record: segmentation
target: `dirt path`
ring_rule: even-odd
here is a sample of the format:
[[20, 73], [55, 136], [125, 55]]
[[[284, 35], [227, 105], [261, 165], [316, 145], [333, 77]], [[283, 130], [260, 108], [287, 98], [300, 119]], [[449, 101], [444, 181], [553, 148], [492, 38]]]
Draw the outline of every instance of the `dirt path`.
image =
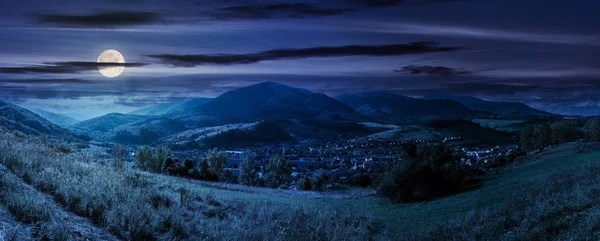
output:
[[[70, 234], [70, 240], [101, 240], [116, 241], [121, 240], [106, 230], [92, 223], [87, 219], [65, 209], [53, 199], [51, 195], [39, 191], [30, 185], [26, 183], [20, 178], [8, 171], [4, 165], [0, 164], [0, 175], [4, 178], [10, 178], [16, 181], [21, 186], [18, 188], [24, 188], [30, 191], [38, 193], [45, 199], [47, 204], [46, 206], [51, 212], [54, 222], [58, 222], [66, 228]], [[23, 224], [24, 227], [31, 227], [29, 229], [34, 229], [31, 231], [35, 232], [36, 224]]]

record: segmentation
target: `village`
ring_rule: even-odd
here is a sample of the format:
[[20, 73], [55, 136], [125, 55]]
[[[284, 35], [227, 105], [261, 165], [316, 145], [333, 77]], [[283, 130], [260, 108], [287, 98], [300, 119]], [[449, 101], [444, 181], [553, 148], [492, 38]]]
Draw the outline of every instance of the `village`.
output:
[[[393, 162], [401, 160], [403, 152], [402, 142], [376, 139], [366, 139], [361, 141], [349, 140], [335, 142], [331, 141], [318, 143], [284, 144], [251, 148], [244, 148], [224, 150], [227, 157], [226, 169], [233, 175], [229, 182], [236, 182], [242, 161], [249, 156], [257, 161], [255, 166], [258, 175], [262, 177], [268, 159], [272, 156], [279, 155], [288, 160], [292, 166], [290, 189], [295, 189], [298, 180], [315, 176], [318, 171], [324, 172], [328, 177], [334, 177], [342, 183], [350, 185], [356, 185], [345, 180], [357, 174], [368, 175], [381, 170]], [[490, 146], [480, 145], [465, 145], [461, 143], [462, 138], [458, 136], [453, 136], [434, 139], [418, 139], [413, 141], [420, 143], [434, 143], [441, 142], [450, 146], [453, 152], [460, 153], [462, 157], [460, 161], [464, 166], [485, 169], [501, 158], [517, 150], [517, 145], [511, 144]], [[205, 151], [192, 150], [190, 151], [174, 151], [173, 156], [198, 160], [205, 155]]]

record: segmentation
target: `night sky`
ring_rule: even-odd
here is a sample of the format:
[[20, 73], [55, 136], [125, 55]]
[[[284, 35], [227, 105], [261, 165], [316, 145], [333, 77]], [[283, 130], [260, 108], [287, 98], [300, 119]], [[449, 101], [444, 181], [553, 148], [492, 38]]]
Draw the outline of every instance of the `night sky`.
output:
[[[372, 0], [283, 1], [267, 0], [241, 1], [176, 1], [112, 0], [100, 1], [60, 0], [56, 1], [2, 0], [0, 6], [0, 99], [27, 107], [33, 107], [64, 114], [81, 120], [112, 112], [128, 112], [145, 106], [197, 97], [215, 97], [228, 90], [265, 81], [273, 81], [334, 96], [346, 93], [384, 90], [415, 97], [437, 94], [469, 95], [491, 100], [520, 101], [539, 109], [561, 114], [584, 115], [600, 115], [600, 2], [593, 0]], [[124, 73], [115, 78], [106, 78], [99, 73], [94, 63], [100, 53], [108, 49], [115, 49], [123, 54], [127, 62]]]

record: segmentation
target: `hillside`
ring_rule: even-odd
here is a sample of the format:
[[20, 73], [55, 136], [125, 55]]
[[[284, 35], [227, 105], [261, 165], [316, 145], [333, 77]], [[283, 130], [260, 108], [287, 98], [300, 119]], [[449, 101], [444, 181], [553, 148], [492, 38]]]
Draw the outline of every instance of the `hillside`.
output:
[[31, 111], [46, 119], [52, 123], [65, 128], [78, 122], [80, 122], [79, 121], [70, 117], [52, 112], [47, 111], [35, 108], [29, 108], [27, 109]]
[[204, 105], [200, 106], [199, 111], [203, 114], [219, 117], [229, 122], [286, 119], [291, 118], [302, 119], [317, 119], [331, 121], [343, 121], [358, 120], [362, 117], [351, 108], [338, 101], [323, 94], [315, 93], [306, 90], [294, 88], [273, 82], [266, 82], [233, 90], [225, 93]]
[[161, 104], [156, 105], [147, 107], [128, 113], [132, 115], [138, 115], [155, 116], [169, 114], [196, 109], [206, 103], [212, 100], [211, 98], [195, 98], [189, 100], [183, 101], [173, 102]]
[[69, 140], [80, 140], [81, 137], [78, 137], [74, 135], [68, 130], [54, 124], [31, 111], [6, 102], [0, 101], [0, 125], [10, 130], [20, 131], [25, 134], [36, 135], [44, 135], [53, 138]]
[[452, 119], [473, 117], [482, 115], [482, 113], [470, 110], [458, 102], [451, 100], [429, 100], [412, 98], [385, 92], [374, 92], [368, 93], [350, 94], [337, 97], [337, 99], [351, 107], [361, 114], [368, 117], [372, 120], [380, 122], [397, 122], [418, 121], [440, 119]]
[[117, 142], [127, 144], [150, 144], [167, 135], [183, 131], [187, 129], [184, 122], [165, 117], [160, 117], [120, 114], [119, 113], [113, 113], [80, 122], [70, 128], [77, 133], [86, 134], [96, 140], [110, 142]]
[[[68, 215], [67, 219], [37, 219], [36, 224], [53, 224], [40, 232], [53, 234], [57, 231], [78, 233], [72, 219], [80, 220], [78, 225], [87, 227], [99, 217], [111, 223], [99, 223], [97, 233], [109, 230], [116, 235], [135, 239], [127, 225], [116, 222], [123, 219], [136, 220], [143, 216], [144, 223], [131, 222], [137, 228], [148, 228], [147, 235], [167, 239], [176, 228], [162, 225], [150, 226], [146, 223], [159, 222], [174, 213], [190, 219], [177, 219], [179, 223], [193, 228], [177, 231], [191, 236], [208, 234], [212, 237], [244, 238], [253, 237], [277, 240], [312, 240], [332, 233], [336, 236], [324, 236], [328, 240], [413, 240], [469, 240], [473, 237], [479, 237], [483, 240], [595, 240], [599, 237], [595, 228], [600, 219], [596, 214], [600, 201], [597, 191], [600, 187], [600, 145], [596, 143], [571, 143], [553, 147], [541, 152], [518, 158], [516, 162], [484, 176], [481, 183], [459, 194], [424, 203], [396, 205], [375, 195], [358, 196], [352, 193], [309, 192], [282, 190], [198, 181], [128, 169], [119, 171], [77, 153], [48, 155], [57, 151], [26, 138], [11, 139], [11, 133], [0, 133], [0, 139], [11, 142], [0, 142], [0, 163], [8, 168], [0, 168], [0, 184], [7, 186], [8, 197], [26, 204], [20, 206], [12, 204], [10, 213], [2, 204], [0, 211], [5, 225], [31, 227], [35, 224], [21, 223], [14, 214], [39, 216], [49, 210]], [[276, 232], [277, 226], [270, 220], [256, 221], [263, 214], [294, 226], [289, 233]], [[62, 201], [65, 196], [70, 200], [78, 200], [104, 212], [91, 213], [84, 206]], [[321, 227], [327, 227], [327, 232], [311, 233]], [[30, 187], [22, 180], [21, 176], [29, 177]], [[95, 232], [83, 232], [76, 235], [92, 236]], [[188, 198], [189, 203], [179, 201], [179, 197]], [[23, 153], [36, 158], [22, 158]], [[49, 191], [48, 186], [56, 187], [56, 191]], [[69, 225], [56, 225], [62, 220]], [[30, 168], [34, 163], [40, 168]], [[31, 196], [49, 198], [26, 198]], [[13, 211], [28, 210], [26, 213]]]
[[438, 95], [425, 97], [422, 99], [435, 100], [453, 100], [458, 102], [462, 104], [466, 107], [473, 110], [483, 111], [493, 113], [497, 115], [510, 116], [528, 116], [533, 115], [552, 116], [556, 114], [554, 114], [539, 110], [535, 109], [524, 104], [519, 102], [496, 102], [488, 101], [473, 97], [469, 96], [453, 96]]

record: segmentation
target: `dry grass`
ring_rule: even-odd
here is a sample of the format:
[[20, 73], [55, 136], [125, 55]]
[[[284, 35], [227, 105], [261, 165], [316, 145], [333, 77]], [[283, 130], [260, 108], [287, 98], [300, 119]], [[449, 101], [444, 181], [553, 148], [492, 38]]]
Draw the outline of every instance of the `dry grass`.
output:
[[127, 170], [117, 173], [113, 168], [99, 164], [90, 158], [75, 153], [65, 154], [40, 143], [33, 138], [15, 142], [0, 136], [0, 161], [13, 172], [38, 189], [51, 194], [65, 207], [96, 222], [125, 240], [196, 240], [200, 239], [215, 240], [360, 240], [377, 239], [382, 228], [381, 224], [365, 217], [337, 210], [311, 210], [294, 207], [264, 203], [250, 203], [231, 201], [224, 202], [215, 197], [207, 197], [186, 189], [165, 186], [155, 182], [159, 178], [148, 178], [148, 174], [141, 175], [133, 171]]
[[63, 221], [54, 217], [51, 208], [53, 204], [42, 195], [35, 190], [28, 186], [23, 184], [19, 178], [10, 173], [0, 169], [0, 203], [11, 213], [15, 220], [25, 224], [30, 224], [35, 227], [29, 232], [16, 225], [12, 225], [5, 223], [6, 227], [2, 228], [7, 231], [2, 234], [2, 240], [22, 240], [32, 238], [46, 240], [70, 240], [70, 233], [66, 231], [65, 225]]

